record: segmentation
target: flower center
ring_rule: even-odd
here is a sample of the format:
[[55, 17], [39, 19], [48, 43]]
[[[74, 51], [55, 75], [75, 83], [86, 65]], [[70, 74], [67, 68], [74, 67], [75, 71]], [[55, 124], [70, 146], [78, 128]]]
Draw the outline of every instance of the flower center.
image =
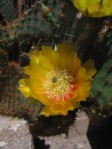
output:
[[72, 95], [73, 82], [74, 80], [72, 76], [68, 74], [69, 73], [65, 70], [59, 70], [58, 68], [58, 70], [47, 72], [45, 80], [43, 84], [44, 88], [44, 92], [48, 98], [50, 98], [56, 101], [60, 101], [60, 100], [64, 101], [65, 100]]

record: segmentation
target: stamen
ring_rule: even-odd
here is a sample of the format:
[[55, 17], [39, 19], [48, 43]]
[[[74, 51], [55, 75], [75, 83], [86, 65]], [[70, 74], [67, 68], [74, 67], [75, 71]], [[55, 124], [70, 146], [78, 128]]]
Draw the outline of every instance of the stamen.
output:
[[58, 70], [48, 72], [46, 75], [45, 81], [43, 82], [44, 92], [48, 98], [52, 99], [56, 101], [60, 101], [60, 100], [64, 101], [65, 100], [67, 95], [72, 93], [71, 92], [71, 91], [73, 87], [73, 82], [74, 80], [72, 76], [68, 74], [69, 73], [65, 70], [61, 70], [57, 69]]

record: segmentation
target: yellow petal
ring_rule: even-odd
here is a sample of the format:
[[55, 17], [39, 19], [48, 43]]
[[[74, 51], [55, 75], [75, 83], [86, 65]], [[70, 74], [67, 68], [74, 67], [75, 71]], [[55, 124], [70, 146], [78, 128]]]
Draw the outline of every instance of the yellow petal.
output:
[[56, 68], [60, 68], [60, 61], [61, 57], [58, 52], [53, 50], [51, 47], [47, 46], [45, 46], [47, 47], [43, 46], [42, 51], [42, 55], [40, 57], [40, 64], [42, 67], [48, 71], [51, 70], [55, 70]]
[[61, 107], [61, 109], [57, 106], [49, 105], [51, 106], [47, 106], [42, 110], [41, 115], [49, 116], [52, 115], [67, 115], [67, 114], [70, 108], [71, 111], [71, 108], [73, 110], [74, 109], [72, 105], [72, 108], [70, 106], [69, 109], [62, 109]]
[[90, 0], [92, 1], [88, 0], [72, 0], [73, 3], [76, 8], [80, 10], [83, 14], [88, 15], [91, 17], [98, 17], [111, 16], [112, 14], [112, 1], [110, 0], [102, 0], [104, 1], [98, 0]]
[[80, 107], [80, 102], [76, 102], [72, 103], [72, 102], [68, 100], [69, 101], [65, 102], [63, 101], [62, 103], [62, 101], [58, 103], [54, 104], [50, 104], [47, 106], [45, 106], [41, 113], [41, 115], [49, 116], [52, 115], [67, 115], [69, 110], [72, 111], [75, 109]]
[[86, 79], [91, 79], [94, 74], [95, 76], [95, 74], [97, 71], [94, 66], [94, 61], [91, 59], [89, 59], [85, 64], [84, 62], [83, 66], [86, 70], [86, 78], [84, 79], [88, 80]]
[[76, 83], [79, 85], [83, 82], [84, 82], [86, 75], [86, 69], [83, 67], [81, 67], [75, 79]]
[[54, 65], [54, 67], [59, 67], [60, 65], [60, 61], [61, 57], [58, 52], [53, 50], [51, 47], [47, 46], [45, 47], [44, 45], [42, 49], [43, 49], [42, 55], [43, 54], [44, 54], [46, 58], [47, 59], [48, 59], [50, 63]]
[[70, 52], [72, 53], [68, 54], [68, 59], [66, 61], [67, 63], [65, 67], [68, 71], [73, 77], [76, 77], [81, 67], [81, 62], [79, 58], [77, 56], [76, 52]]
[[38, 84], [36, 85], [37, 84], [33, 84], [31, 89], [31, 93], [32, 97], [33, 97], [38, 100], [45, 105], [49, 105], [50, 101], [48, 98], [47, 99], [44, 93], [43, 88], [42, 86], [38, 86]]
[[41, 53], [41, 51], [33, 50], [34, 51], [30, 51], [30, 61], [31, 61], [30, 65], [38, 65], [39, 64], [39, 60]]
[[20, 90], [25, 97], [29, 97], [31, 94], [30, 95], [30, 90], [29, 85], [30, 83], [28, 79], [21, 79], [19, 82], [19, 87], [17, 87], [19, 91]]
[[57, 50], [58, 48], [57, 52], [59, 53], [60, 57], [60, 68], [61, 70], [66, 69], [68, 63], [68, 59], [69, 55], [73, 52], [75, 52], [74, 47], [73, 45], [64, 41], [65, 42], [61, 42], [63, 43], [57, 45]]
[[85, 101], [88, 96], [89, 96], [91, 87], [91, 82], [85, 82], [78, 88], [77, 93], [77, 98], [76, 96], [75, 101]]
[[25, 86], [20, 86], [19, 85], [18, 90], [22, 92], [22, 94], [26, 97], [30, 97], [30, 91], [29, 87]]

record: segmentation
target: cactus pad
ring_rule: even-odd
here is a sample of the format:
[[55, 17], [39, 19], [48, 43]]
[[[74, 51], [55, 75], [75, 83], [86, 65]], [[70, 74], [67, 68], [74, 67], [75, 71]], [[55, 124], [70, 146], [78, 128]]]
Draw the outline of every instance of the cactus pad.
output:
[[95, 77], [94, 81], [92, 86], [91, 93], [95, 99], [97, 103], [97, 104], [102, 105], [108, 104], [108, 103], [112, 102], [112, 58], [110, 57], [104, 64]]

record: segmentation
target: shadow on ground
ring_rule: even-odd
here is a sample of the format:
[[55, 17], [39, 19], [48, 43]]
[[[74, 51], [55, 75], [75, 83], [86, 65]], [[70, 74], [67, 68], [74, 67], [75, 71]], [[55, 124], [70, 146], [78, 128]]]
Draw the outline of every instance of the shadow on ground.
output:
[[112, 149], [112, 117], [108, 117], [110, 118], [92, 118], [90, 121], [88, 129], [87, 136], [91, 146], [91, 149]]
[[34, 140], [34, 148], [37, 149], [50, 149], [50, 146], [45, 144], [45, 140], [41, 140], [38, 138]]

